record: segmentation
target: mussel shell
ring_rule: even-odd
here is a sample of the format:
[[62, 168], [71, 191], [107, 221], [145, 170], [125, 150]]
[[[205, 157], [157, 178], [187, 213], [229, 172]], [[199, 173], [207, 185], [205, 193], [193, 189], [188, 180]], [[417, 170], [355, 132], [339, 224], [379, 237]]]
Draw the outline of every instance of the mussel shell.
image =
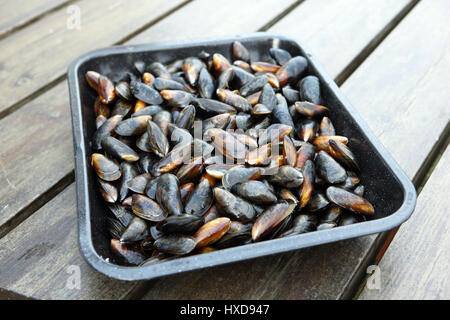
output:
[[305, 164], [302, 169], [303, 177], [304, 179], [299, 192], [300, 206], [300, 208], [304, 208], [307, 205], [311, 198], [313, 190], [314, 190], [315, 174], [315, 168], [313, 163], [311, 160], [307, 160]]
[[113, 137], [109, 136], [105, 136], [102, 140], [101, 144], [106, 153], [112, 157], [120, 161], [124, 161], [133, 162], [139, 160], [139, 155], [130, 147], [119, 140]]
[[268, 180], [272, 183], [279, 185], [286, 188], [296, 188], [300, 186], [304, 180], [302, 172], [298, 169], [292, 167], [288, 165], [284, 165], [279, 168], [275, 174], [269, 175]]
[[221, 73], [217, 80], [217, 89], [225, 89], [229, 88], [232, 81], [234, 77], [235, 73], [234, 69], [232, 68], [230, 68]]
[[328, 112], [328, 108], [325, 107], [320, 105], [311, 103], [306, 101], [297, 101], [299, 102], [295, 102], [295, 104], [296, 112], [303, 116], [308, 117], [315, 117], [322, 116], [326, 113]]
[[250, 60], [250, 54], [246, 47], [240, 42], [238, 41], [234, 41], [232, 45], [233, 54], [234, 60], [243, 60], [241, 61], [249, 62]]
[[221, 217], [210, 221], [201, 226], [193, 236], [196, 242], [197, 242], [196, 247], [199, 248], [207, 246], [216, 242], [223, 237], [230, 227], [231, 223], [230, 219], [225, 217]]
[[291, 126], [283, 124], [276, 123], [271, 125], [266, 129], [259, 134], [259, 137], [258, 142], [260, 146], [264, 145], [264, 144], [282, 141], [286, 135], [290, 134], [293, 128]]
[[118, 180], [121, 176], [121, 170], [119, 165], [114, 161], [99, 153], [94, 153], [91, 157], [92, 160], [91, 163], [98, 177], [106, 181], [113, 181]]
[[296, 205], [283, 200], [279, 203], [273, 205], [265, 210], [256, 220], [252, 228], [252, 238], [254, 242], [259, 241], [264, 239], [276, 230], [280, 225], [294, 210]]
[[202, 172], [204, 167], [203, 163], [203, 159], [200, 155], [200, 157], [193, 158], [187, 163], [181, 166], [178, 170], [176, 175], [178, 179], [180, 184], [186, 183], [186, 182], [194, 180], [200, 176]]
[[147, 123], [148, 145], [151, 150], [157, 155], [161, 157], [166, 156], [169, 151], [169, 142], [166, 136], [160, 128], [154, 121], [148, 120]]
[[207, 112], [212, 114], [231, 113], [236, 113], [236, 109], [232, 106], [216, 100], [210, 99], [200, 98], [194, 99], [194, 103], [200, 107], [203, 110]]
[[185, 209], [185, 213], [197, 216], [204, 216], [205, 212], [209, 210], [212, 205], [214, 201], [213, 191], [211, 183], [208, 179], [202, 179], [197, 185], [194, 190], [190, 195], [186, 202]]
[[259, 179], [263, 173], [265, 169], [256, 167], [254, 168], [247, 168], [241, 165], [240, 166], [236, 166], [227, 171], [224, 175], [222, 179], [222, 184], [225, 189], [230, 190], [236, 184], [245, 182], [249, 180]]
[[[268, 83], [268, 77], [265, 75], [261, 75], [255, 77], [246, 83], [241, 87], [239, 91], [242, 96], [246, 97], [258, 91], [261, 91], [264, 86]], [[236, 74], [236, 69], [235, 72]]]
[[167, 216], [167, 212], [162, 209], [158, 203], [147, 197], [143, 195], [137, 194], [133, 194], [132, 199], [132, 209], [135, 214], [139, 217], [146, 220], [157, 222], [164, 220]]
[[153, 87], [157, 90], [159, 91], [166, 90], [178, 90], [187, 91], [186, 87], [180, 83], [176, 81], [158, 77], [153, 83]]
[[137, 117], [130, 118], [121, 121], [115, 126], [114, 130], [118, 135], [125, 136], [142, 135], [146, 130], [147, 125], [147, 121], [152, 119], [152, 117], [150, 116], [141, 116]]
[[299, 92], [296, 90], [291, 88], [285, 87], [282, 90], [283, 95], [289, 103], [289, 104], [293, 104], [298, 101], [300, 100]]
[[340, 226], [344, 226], [353, 224], [365, 221], [364, 216], [349, 212], [344, 212], [340, 218], [339, 221], [338, 225]]
[[150, 64], [147, 69], [152, 74], [157, 77], [161, 77], [167, 79], [171, 79], [171, 74], [163, 64], [159, 62], [154, 62]]
[[92, 145], [93, 149], [98, 150], [102, 149], [101, 143], [102, 139], [106, 136], [109, 136], [114, 130], [118, 123], [120, 123], [123, 117], [124, 116], [118, 115], [114, 116], [113, 116], [105, 121], [96, 131], [93, 136], [92, 141]]
[[134, 216], [132, 212], [131, 212], [126, 208], [122, 205], [115, 203], [113, 204], [107, 204], [107, 205], [111, 212], [120, 222], [123, 226], [127, 227]]
[[192, 105], [188, 105], [183, 108], [175, 122], [175, 125], [180, 128], [189, 130], [190, 129], [191, 129], [194, 123], [196, 114], [196, 108]]
[[172, 115], [169, 111], [165, 110], [162, 110], [154, 115], [152, 121], [158, 125], [164, 134], [165, 135], [167, 136], [169, 132], [169, 124], [172, 123]]
[[244, 98], [240, 95], [236, 94], [229, 90], [219, 88], [216, 93], [220, 101], [227, 104], [232, 106], [238, 110], [239, 111], [245, 112], [249, 112], [253, 109], [252, 108], [251, 104]]
[[127, 185], [128, 189], [136, 193], [144, 194], [145, 189], [147, 184], [150, 180], [151, 179], [151, 175], [147, 173], [143, 173], [134, 177], [127, 182]]
[[98, 72], [94, 71], [88, 71], [85, 76], [86, 80], [91, 88], [97, 91], [98, 89], [98, 84], [100, 76], [100, 75]]
[[169, 105], [174, 106], [181, 106], [186, 105], [192, 102], [194, 98], [194, 96], [190, 93], [180, 90], [163, 90], [160, 92], [162, 97]]
[[216, 200], [216, 204], [219, 209], [227, 216], [231, 218], [245, 223], [253, 220], [256, 214], [254, 207], [249, 203], [243, 199], [234, 195], [230, 192], [220, 188], [214, 188], [214, 196]]
[[280, 66], [272, 63], [261, 61], [256, 61], [251, 63], [251, 69], [255, 72], [265, 72], [276, 73], [280, 68]]
[[329, 201], [322, 192], [315, 192], [309, 201], [306, 207], [309, 212], [314, 213], [322, 211], [326, 209], [330, 203]]
[[171, 234], [167, 235], [163, 235], [154, 242], [154, 247], [159, 251], [175, 255], [184, 255], [190, 253], [196, 246], [196, 242], [194, 238], [190, 236], [178, 234]]
[[320, 81], [317, 77], [313, 75], [311, 75], [304, 77], [299, 83], [299, 91], [300, 99], [303, 101], [307, 101], [314, 104], [319, 105], [321, 102], [321, 98]]
[[258, 204], [272, 204], [276, 202], [277, 198], [267, 186], [263, 182], [255, 180], [250, 180], [233, 186], [232, 191], [241, 197], [251, 202]]
[[272, 114], [274, 121], [291, 127], [294, 128], [294, 122], [292, 117], [289, 111], [286, 100], [281, 94], [276, 94], [277, 99], [278, 103], [275, 106], [272, 111]]
[[133, 96], [132, 96], [129, 83], [124, 81], [120, 81], [122, 82], [117, 83], [115, 87], [115, 89], [116, 95], [125, 100], [131, 101], [133, 100]]
[[298, 79], [308, 67], [308, 61], [304, 57], [298, 56], [292, 58], [285, 63], [281, 67], [276, 74], [280, 82], [280, 86], [284, 86], [288, 83], [295, 83]]
[[106, 228], [110, 236], [115, 239], [119, 239], [125, 229], [125, 226], [117, 219], [109, 216], [107, 217], [106, 218]]
[[316, 121], [312, 119], [306, 119], [301, 122], [301, 123], [298, 129], [298, 135], [300, 139], [306, 142], [310, 141], [314, 138], [316, 134], [318, 129], [318, 125]]
[[100, 179], [98, 179], [100, 193], [105, 201], [110, 203], [114, 203], [117, 201], [118, 197], [118, 191], [116, 187], [112, 184], [106, 181], [104, 181]]
[[176, 216], [171, 216], [160, 222], [156, 226], [158, 230], [166, 234], [175, 233], [188, 234], [192, 234], [198, 230], [204, 223], [204, 219], [200, 216], [191, 215], [187, 214]]
[[202, 68], [199, 75], [198, 84], [199, 95], [203, 98], [208, 98], [208, 99], [212, 98], [215, 90], [215, 86], [213, 77], [211, 75], [206, 68]]
[[148, 85], [144, 83], [136, 81], [132, 81], [130, 84], [130, 88], [133, 95], [136, 99], [141, 100], [149, 104], [160, 105], [163, 101], [163, 99], [158, 91], [154, 89]]
[[355, 156], [347, 146], [340, 142], [332, 139], [330, 139], [329, 142], [329, 151], [331, 155], [332, 156], [345, 167], [350, 170], [352, 170], [356, 172], [360, 172], [360, 168], [357, 161]]
[[235, 66], [230, 67], [234, 70], [234, 76], [232, 81], [231, 86], [239, 88], [250, 81], [251, 80], [255, 78], [255, 76], [251, 73], [241, 68], [236, 66]]
[[182, 67], [185, 77], [190, 85], [192, 86], [196, 86], [198, 81], [200, 72], [205, 66], [203, 62], [198, 58], [194, 57], [187, 57], [183, 62]]
[[296, 149], [292, 140], [288, 135], [286, 135], [283, 140], [283, 157], [285, 158], [286, 164], [291, 166], [295, 166], [297, 153], [296, 155]]
[[271, 85], [267, 83], [263, 87], [261, 91], [261, 95], [259, 96], [258, 103], [265, 105], [265, 106], [271, 110], [278, 104], [278, 101], [274, 91]]
[[[181, 199], [183, 204], [185, 204], [187, 200], [195, 189], [195, 184], [191, 182], [187, 183], [186, 183], [180, 186], [180, 193]], [[155, 191], [155, 196], [156, 194], [156, 189]]]
[[138, 265], [145, 261], [146, 257], [142, 252], [133, 248], [120, 243], [121, 242], [117, 239], [111, 239], [110, 246], [111, 244], [111, 249], [115, 254], [123, 259], [127, 264], [134, 265]]
[[374, 215], [374, 208], [370, 202], [356, 194], [350, 191], [341, 188], [333, 187], [333, 186], [327, 188], [326, 194], [329, 200], [335, 204], [345, 209], [358, 213], [369, 216]]
[[222, 54], [216, 53], [213, 56], [213, 65], [216, 76], [220, 76], [220, 74], [231, 67], [231, 65], [228, 59], [223, 56]]
[[327, 153], [324, 151], [320, 151], [317, 156], [315, 161], [319, 175], [329, 184], [336, 184], [344, 182], [347, 178], [347, 174], [346, 170]]
[[313, 145], [309, 144], [303, 144], [297, 152], [297, 155], [295, 167], [298, 168], [303, 168], [304, 164], [309, 160], [313, 160], [314, 158], [315, 153], [315, 149]]
[[320, 124], [319, 128], [319, 132], [320, 136], [332, 136], [336, 135], [336, 132], [334, 127], [331, 121], [328, 117], [323, 117]]
[[156, 195], [156, 199], [158, 203], [162, 206], [162, 208], [168, 212], [169, 216], [174, 215], [181, 215], [183, 212], [183, 206], [181, 201], [181, 197], [179, 189], [179, 183], [177, 177], [172, 174], [168, 173], [160, 176], [158, 180]]
[[362, 185], [357, 186], [353, 191], [356, 194], [362, 197], [363, 197], [364, 193], [364, 186]]
[[321, 217], [321, 222], [337, 222], [344, 211], [344, 209], [338, 206], [333, 204], [334, 205], [331, 205]]
[[131, 117], [134, 117], [146, 115], [153, 116], [159, 112], [163, 110], [163, 109], [161, 106], [157, 105], [148, 105], [150, 106], [146, 106], [138, 110], [134, 110], [136, 111], [132, 114], [131, 113]]
[[105, 117], [105, 118], [109, 118], [111, 113], [110, 109], [107, 104], [102, 103], [99, 97], [97, 97], [94, 103], [94, 111], [96, 116], [100, 116], [101, 115]]
[[120, 238], [120, 242], [123, 243], [133, 243], [144, 239], [148, 237], [149, 236], [149, 232], [147, 224], [144, 220], [138, 217], [134, 217], [129, 224], [122, 234]]
[[107, 104], [111, 104], [114, 100], [116, 96], [115, 88], [113, 83], [108, 77], [101, 75], [100, 75], [98, 79], [97, 89], [99, 97], [102, 103]]
[[269, 51], [270, 54], [273, 59], [280, 65], [282, 65], [289, 61], [292, 57], [290, 53], [287, 51], [283, 49], [277, 48], [270, 48]]

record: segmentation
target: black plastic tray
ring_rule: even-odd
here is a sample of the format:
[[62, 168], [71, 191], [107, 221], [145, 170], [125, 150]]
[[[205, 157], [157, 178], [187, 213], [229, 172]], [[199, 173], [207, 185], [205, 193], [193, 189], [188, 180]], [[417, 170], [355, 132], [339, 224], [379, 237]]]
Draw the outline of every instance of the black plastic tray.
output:
[[[310, 52], [303, 44], [280, 35], [259, 33], [244, 36], [184, 42], [111, 47], [91, 52], [75, 60], [68, 69], [68, 74], [74, 143], [78, 220], [80, 250], [90, 265], [100, 272], [110, 277], [123, 280], [137, 280], [148, 279], [259, 257], [376, 233], [392, 229], [408, 219], [415, 207], [416, 193], [412, 183], [370, 130], [367, 125], [343, 95], [337, 86]], [[133, 62], [138, 60], [168, 62], [191, 55], [197, 55], [203, 50], [212, 53], [218, 52], [229, 58], [231, 57], [231, 43], [238, 39], [249, 49], [253, 60], [268, 59], [268, 49], [275, 46], [288, 50], [293, 56], [302, 55], [309, 60], [309, 73], [320, 77], [324, 103], [330, 110], [330, 116], [338, 134], [350, 137], [349, 144], [359, 159], [362, 170], [361, 180], [366, 189], [365, 196], [375, 207], [375, 215], [368, 221], [356, 224], [284, 238], [267, 241], [181, 258], [143, 267], [130, 267], [117, 264], [114, 256], [109, 247], [110, 240], [105, 228], [106, 207], [98, 195], [94, 173], [89, 164], [91, 152], [90, 141], [95, 129], [95, 117], [93, 109], [95, 94], [88, 86], [85, 77], [86, 70], [94, 70], [103, 74], [132, 68]]]

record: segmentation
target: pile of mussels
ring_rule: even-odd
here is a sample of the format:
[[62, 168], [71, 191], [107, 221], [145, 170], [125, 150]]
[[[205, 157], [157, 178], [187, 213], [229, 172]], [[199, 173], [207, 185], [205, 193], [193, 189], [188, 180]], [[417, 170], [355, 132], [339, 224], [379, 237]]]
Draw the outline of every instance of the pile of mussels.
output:
[[92, 71], [87, 72], [86, 81], [98, 94], [94, 106], [97, 130], [92, 138], [92, 165], [98, 177], [99, 192], [113, 214], [107, 217], [107, 229], [111, 237], [111, 250], [127, 264], [145, 265], [189, 254], [196, 254], [281, 237], [285, 237], [360, 222], [374, 214], [374, 207], [363, 197], [364, 189], [358, 177], [361, 168], [347, 144], [349, 138], [337, 135], [328, 115], [328, 108], [322, 105], [320, 82], [316, 76], [307, 75], [308, 61], [302, 56], [293, 57], [285, 50], [271, 47], [267, 61], [253, 61], [244, 45], [237, 41], [232, 44], [232, 62], [219, 53], [200, 52], [197, 57], [191, 56], [165, 65], [159, 62], [135, 61], [133, 70], [105, 75]]

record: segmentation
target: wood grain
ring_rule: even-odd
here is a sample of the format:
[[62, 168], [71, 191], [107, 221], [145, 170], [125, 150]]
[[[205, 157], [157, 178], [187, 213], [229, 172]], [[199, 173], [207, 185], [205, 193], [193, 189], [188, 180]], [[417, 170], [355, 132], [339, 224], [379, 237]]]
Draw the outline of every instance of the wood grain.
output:
[[20, 26], [22, 26], [28, 23], [37, 17], [69, 1], [67, 0], [2, 0], [2, 9], [0, 12], [0, 36], [2, 36], [6, 33]]
[[0, 41], [0, 84], [2, 91], [0, 98], [0, 112], [13, 105], [49, 83], [64, 75], [68, 64], [82, 53], [113, 44], [117, 42], [183, 2], [183, 0], [155, 0], [151, 1], [141, 0], [128, 1], [122, 0], [103, 0], [93, 1], [83, 0], [76, 3], [80, 10], [80, 30], [67, 28], [68, 16], [65, 7]]
[[[135, 283], [116, 281], [100, 274], [90, 267], [81, 255], [77, 246], [78, 238], [76, 225], [77, 217], [72, 209], [75, 205], [75, 185], [73, 184], [57, 197], [48, 203], [11, 233], [0, 240], [0, 286], [11, 291], [31, 298], [48, 299], [118, 299], [126, 295], [135, 287]], [[80, 269], [80, 288], [73, 287], [71, 278], [76, 267]]]
[[391, 300], [416, 299], [420, 300], [429, 299], [437, 299], [448, 300], [450, 296], [449, 266], [450, 258], [450, 221], [448, 217], [450, 202], [448, 195], [450, 188], [450, 148], [447, 148], [420, 195], [415, 212], [411, 218], [401, 226], [382, 259], [379, 265], [380, 271], [380, 289], [370, 289], [366, 286], [358, 298], [363, 300], [374, 299], [387, 299]]
[[[368, 1], [352, 0], [338, 0], [334, 1], [324, 0], [306, 1], [306, 2], [294, 10], [268, 30], [268, 31], [282, 34], [302, 41], [310, 48], [319, 61], [323, 62], [326, 70], [333, 79], [343, 70], [341, 66], [348, 65], [389, 22], [408, 4], [409, 0], [394, 1], [386, 0], [377, 1], [377, 5], [370, 5]], [[329, 51], [325, 48], [334, 48]]]

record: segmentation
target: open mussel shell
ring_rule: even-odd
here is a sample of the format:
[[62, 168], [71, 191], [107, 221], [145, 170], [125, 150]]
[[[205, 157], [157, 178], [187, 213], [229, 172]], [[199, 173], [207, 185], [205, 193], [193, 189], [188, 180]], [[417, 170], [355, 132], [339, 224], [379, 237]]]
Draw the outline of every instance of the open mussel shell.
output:
[[204, 219], [200, 216], [191, 215], [187, 214], [176, 216], [171, 216], [160, 222], [156, 226], [158, 230], [166, 234], [177, 233], [188, 234], [192, 234], [198, 230], [204, 223]]
[[158, 222], [164, 220], [167, 216], [167, 212], [163, 210], [159, 204], [151, 199], [143, 195], [137, 194], [133, 194], [132, 199], [132, 209], [134, 214], [141, 218], [149, 221]]
[[335, 204], [345, 209], [358, 213], [365, 215], [370, 216], [374, 214], [374, 208], [370, 202], [358, 195], [350, 191], [344, 189], [331, 186], [327, 188], [326, 193], [328, 199]]
[[93, 153], [91, 159], [92, 159], [91, 163], [98, 177], [106, 181], [113, 181], [118, 180], [121, 176], [121, 170], [119, 165], [114, 161], [99, 153]]
[[207, 246], [212, 244], [216, 242], [223, 237], [230, 227], [231, 223], [230, 219], [225, 217], [221, 217], [210, 221], [201, 226], [193, 236], [196, 242], [196, 247], [199, 248]]
[[283, 200], [281, 202], [267, 208], [256, 220], [252, 228], [252, 238], [254, 242], [259, 241], [264, 239], [276, 230], [280, 225], [295, 209], [296, 205]]
[[117, 139], [111, 136], [105, 136], [102, 140], [101, 144], [103, 149], [109, 155], [119, 161], [124, 161], [133, 162], [139, 160], [139, 155], [130, 147], [124, 143]]
[[194, 238], [190, 236], [179, 234], [170, 234], [168, 235], [164, 235], [160, 237], [154, 242], [153, 246], [158, 250], [165, 253], [176, 255], [184, 255], [190, 253], [196, 246], [196, 242]]

